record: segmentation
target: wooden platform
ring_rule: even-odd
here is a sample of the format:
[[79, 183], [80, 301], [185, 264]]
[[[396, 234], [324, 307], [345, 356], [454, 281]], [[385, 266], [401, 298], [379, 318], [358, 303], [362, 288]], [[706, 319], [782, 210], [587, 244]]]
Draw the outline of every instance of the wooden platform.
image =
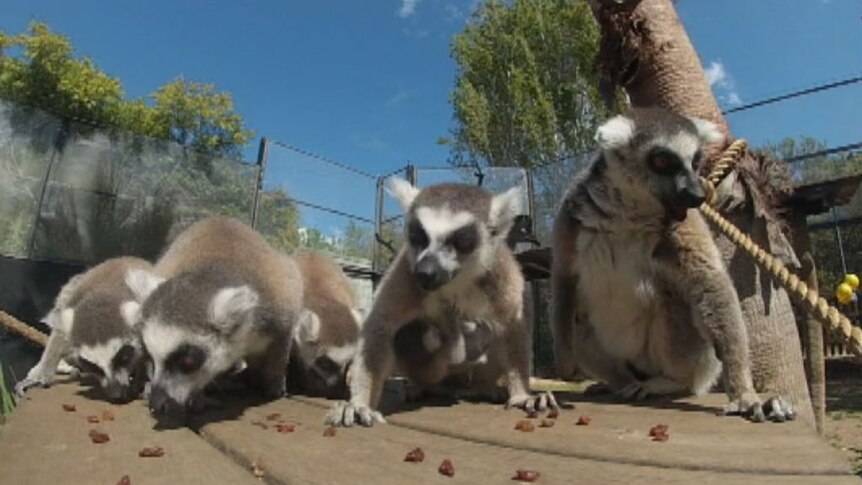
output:
[[[859, 484], [842, 457], [802, 423], [754, 424], [738, 418], [715, 415], [725, 398], [717, 394], [700, 399], [637, 406], [611, 401], [585, 401], [581, 395], [559, 396], [575, 404], [575, 409], [563, 411], [552, 428], [538, 428], [540, 419], [531, 420], [537, 426], [533, 432], [519, 432], [512, 428], [525, 414], [486, 404], [462, 403], [408, 408], [390, 401], [389, 424], [370, 428], [338, 429], [335, 437], [323, 437], [326, 401], [297, 397], [257, 405], [238, 402], [196, 418], [191, 429], [157, 430], [142, 401], [118, 407], [86, 396], [88, 392], [72, 382], [32, 391], [0, 430], [0, 475], [5, 483], [115, 484], [126, 474], [133, 484], [165, 483], [204, 484], [267, 482], [312, 484], [509, 483], [517, 468], [540, 471], [539, 483], [692, 483]], [[669, 441], [652, 442], [647, 431], [658, 423], [669, 425]], [[420, 446], [426, 454], [425, 462], [417, 464], [403, 462], [406, 452]], [[137, 451], [148, 446], [162, 446], [166, 452], [162, 458], [140, 458]], [[450, 479], [436, 471], [444, 457], [452, 460], [456, 474]], [[90, 428], [109, 433], [109, 443], [93, 444], [88, 436]], [[100, 416], [107, 408], [116, 420], [95, 424], [87, 423], [87, 415]], [[275, 426], [279, 421], [297, 425], [294, 433], [279, 433]], [[581, 414], [591, 417], [589, 426], [574, 425]], [[75, 404], [76, 412], [63, 411], [62, 404]]]

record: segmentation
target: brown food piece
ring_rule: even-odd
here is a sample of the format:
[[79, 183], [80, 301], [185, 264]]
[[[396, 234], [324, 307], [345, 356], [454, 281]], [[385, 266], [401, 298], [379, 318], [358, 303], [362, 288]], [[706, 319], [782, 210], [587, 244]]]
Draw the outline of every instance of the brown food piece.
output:
[[104, 421], [114, 421], [114, 416], [112, 412], [108, 410], [104, 410], [102, 413], [101, 418]]
[[668, 429], [668, 425], [662, 424], [658, 424], [650, 429], [649, 434], [653, 441], [666, 442], [669, 438]]
[[544, 428], [549, 428], [554, 426], [556, 421], [547, 419], [542, 419], [539, 425], [539, 427]]
[[67, 412], [75, 412], [76, 410], [76, 406], [72, 404], [62, 404], [62, 409]]
[[335, 427], [331, 426], [324, 430], [323, 435], [325, 437], [332, 437], [336, 436], [337, 430]]
[[139, 450], [139, 457], [162, 457], [164, 454], [164, 449], [160, 447], [147, 447]]
[[404, 459], [405, 462], [420, 463], [424, 461], [425, 457], [424, 451], [420, 448], [417, 447], [407, 453]]
[[550, 419], [557, 419], [559, 415], [559, 411], [555, 409], [553, 409], [547, 414], [547, 418]]
[[89, 436], [92, 442], [96, 444], [102, 444], [107, 442], [111, 439], [108, 434], [101, 432], [95, 429], [91, 429], [89, 432]]
[[131, 485], [131, 481], [129, 476], [128, 475], [124, 475], [117, 484], [118, 485]]
[[252, 421], [251, 424], [255, 426], [259, 427], [264, 430], [266, 430], [268, 429], [268, 425], [260, 421]]
[[99, 416], [91, 415], [89, 417], [88, 415], [86, 419], [88, 423], [90, 423], [95, 424], [100, 422]]
[[266, 416], [266, 420], [271, 421], [276, 421], [281, 419], [282, 417], [281, 413], [273, 413]]
[[454, 467], [450, 459], [444, 459], [441, 464], [438, 468], [438, 473], [445, 476], [449, 477], [453, 477], [455, 473]]
[[530, 421], [526, 420], [521, 420], [516, 423], [514, 429], [523, 432], [530, 432], [534, 431], [534, 425]]
[[276, 426], [276, 430], [280, 433], [293, 433], [295, 430], [296, 426], [293, 424], [286, 424], [280, 423], [275, 425]]
[[515, 476], [512, 477], [512, 480], [524, 482], [534, 482], [538, 480], [541, 474], [537, 471], [518, 469], [520, 470], [516, 470]]
[[591, 422], [591, 418], [585, 415], [581, 415], [576, 423], [576, 425], [581, 426], [585, 426], [590, 424]]

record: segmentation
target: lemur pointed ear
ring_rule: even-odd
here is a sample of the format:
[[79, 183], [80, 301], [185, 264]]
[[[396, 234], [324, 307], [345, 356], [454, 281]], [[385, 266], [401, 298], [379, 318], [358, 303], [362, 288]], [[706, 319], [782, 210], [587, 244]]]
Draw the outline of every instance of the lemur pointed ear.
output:
[[296, 342], [300, 344], [306, 344], [311, 342], [315, 342], [319, 339], [320, 329], [320, 320], [316, 313], [307, 309], [303, 309], [299, 316], [294, 333]]
[[258, 306], [259, 300], [259, 296], [257, 292], [247, 285], [236, 287], [229, 287], [223, 288], [217, 292], [210, 302], [209, 313], [213, 323], [227, 333], [232, 332], [235, 327], [245, 321], [244, 317], [256, 307]]
[[407, 181], [397, 177], [391, 177], [386, 191], [397, 200], [405, 212], [409, 209], [420, 190]]
[[616, 150], [628, 146], [634, 136], [635, 128], [633, 120], [622, 115], [617, 115], [607, 121], [598, 128], [595, 137], [597, 143], [602, 150]]
[[132, 292], [138, 302], [142, 302], [147, 299], [152, 292], [166, 280], [149, 271], [141, 269], [131, 269], [126, 273], [125, 280], [126, 284]]
[[725, 137], [724, 135], [715, 123], [700, 118], [692, 117], [688, 117], [697, 128], [698, 135], [702, 142], [707, 144], [716, 143], [723, 141]]
[[496, 195], [492, 198], [489, 216], [489, 224], [496, 232], [504, 237], [507, 236], [516, 216], [522, 212], [523, 204], [523, 191], [520, 186], [516, 186], [500, 194]]

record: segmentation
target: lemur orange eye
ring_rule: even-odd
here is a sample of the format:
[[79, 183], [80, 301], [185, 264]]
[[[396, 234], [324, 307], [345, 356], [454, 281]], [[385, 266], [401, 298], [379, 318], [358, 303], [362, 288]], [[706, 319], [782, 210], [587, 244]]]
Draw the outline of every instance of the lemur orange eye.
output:
[[670, 164], [670, 162], [668, 158], [664, 156], [657, 156], [653, 157], [652, 162], [653, 168], [660, 170], [664, 170], [668, 168]]

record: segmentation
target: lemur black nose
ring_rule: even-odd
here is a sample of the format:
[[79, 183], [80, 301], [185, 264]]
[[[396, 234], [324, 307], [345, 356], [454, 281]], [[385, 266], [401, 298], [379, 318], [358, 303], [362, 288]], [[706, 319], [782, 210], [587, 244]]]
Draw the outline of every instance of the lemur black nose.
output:
[[156, 386], [152, 386], [149, 397], [149, 408], [152, 415], [159, 421], [166, 420], [184, 420], [185, 417], [186, 407], [171, 397], [167, 393], [162, 387]]
[[419, 287], [424, 290], [429, 291], [439, 288], [445, 281], [441, 269], [437, 260], [431, 256], [426, 256], [418, 262], [415, 269], [415, 273]]
[[677, 181], [677, 200], [680, 205], [690, 208], [695, 208], [700, 206], [706, 199], [706, 195], [702, 187], [698, 178], [692, 174], [691, 176], [686, 176], [680, 177]]

